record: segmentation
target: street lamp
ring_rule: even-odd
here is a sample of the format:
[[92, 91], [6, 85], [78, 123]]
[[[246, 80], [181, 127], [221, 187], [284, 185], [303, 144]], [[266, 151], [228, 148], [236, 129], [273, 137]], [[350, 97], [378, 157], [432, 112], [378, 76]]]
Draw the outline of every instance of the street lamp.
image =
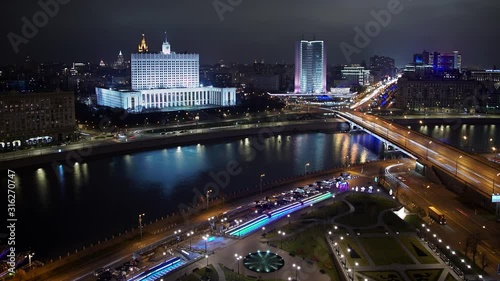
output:
[[355, 262], [354, 266], [353, 267], [353, 279], [352, 277], [353, 281], [355, 277], [355, 270], [358, 265], [359, 265], [358, 262]]
[[290, 224], [290, 214], [287, 215], [288, 219], [288, 224]]
[[[405, 148], [407, 145], [408, 135], [407, 137], [406, 135], [405, 140]], [[408, 131], [407, 134], [409, 135], [411, 131]]]
[[280, 234], [280, 248], [283, 249], [282, 245], [283, 239], [283, 238], [286, 234], [285, 232], [279, 231], [278, 232], [279, 236]]
[[458, 160], [462, 158], [464, 156], [460, 155], [456, 160], [456, 165], [455, 176], [459, 175], [458, 174]]
[[31, 268], [32, 266], [31, 259], [35, 254], [36, 253], [29, 252], [28, 256], [27, 256], [29, 260], [29, 269], [31, 275]]
[[193, 238], [194, 233], [195, 232], [191, 231], [187, 233], [187, 235], [190, 239], [190, 252], [192, 249], [192, 236]]
[[427, 161], [428, 160], [429, 148], [432, 143], [432, 141], [429, 141], [427, 148], [426, 157]]
[[206, 195], [206, 208], [208, 211], [209, 205], [209, 197], [210, 193], [214, 192], [211, 190], [207, 190]]
[[146, 215], [143, 213], [144, 214], [139, 214], [138, 220], [139, 224], [140, 236], [142, 240], [143, 235], [142, 228], [143, 228], [142, 221], [142, 217]]
[[263, 174], [260, 175], [260, 194], [262, 194], [263, 184], [263, 177], [267, 176], [263, 173]]
[[205, 241], [205, 251], [206, 255], [208, 252], [207, 247], [207, 243], [209, 236], [208, 235], [204, 235], [203, 238]]
[[298, 279], [298, 271], [300, 270], [300, 266], [299, 266], [295, 264], [293, 264], [293, 268], [295, 268], [295, 281], [299, 280]]
[[[492, 183], [492, 194], [495, 194], [495, 179], [497, 178], [493, 178]], [[500, 173], [498, 173], [497, 172], [496, 177], [500, 176]]]
[[238, 276], [240, 273], [239, 267], [240, 261], [241, 259], [242, 261], [242, 256], [237, 254], [235, 254], [236, 260], [237, 260]]
[[308, 175], [307, 174], [307, 167], [310, 166], [310, 163], [306, 163], [304, 167], [304, 176]]

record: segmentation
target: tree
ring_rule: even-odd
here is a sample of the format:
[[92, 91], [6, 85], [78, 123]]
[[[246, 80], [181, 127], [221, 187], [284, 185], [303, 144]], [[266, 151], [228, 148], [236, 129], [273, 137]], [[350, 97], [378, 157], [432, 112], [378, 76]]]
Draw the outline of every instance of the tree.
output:
[[478, 253], [478, 246], [481, 241], [480, 233], [478, 232], [473, 235], [472, 240], [473, 241], [471, 246], [472, 246], [471, 250], [473, 263], [475, 264], [476, 263], [475, 259]]
[[481, 269], [484, 273], [485, 268], [488, 266], [489, 261], [488, 261], [485, 253], [484, 252], [480, 252], [479, 254], [480, 258], [480, 263]]
[[468, 254], [472, 244], [472, 237], [470, 234], [466, 239], [464, 244], [464, 248], [465, 256], [468, 256]]

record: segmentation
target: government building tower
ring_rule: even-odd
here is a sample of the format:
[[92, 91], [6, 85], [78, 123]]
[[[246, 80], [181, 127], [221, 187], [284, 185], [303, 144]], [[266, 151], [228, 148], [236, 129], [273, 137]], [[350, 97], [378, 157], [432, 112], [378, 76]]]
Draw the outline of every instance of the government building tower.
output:
[[185, 110], [194, 109], [201, 107], [226, 106], [234, 106], [236, 102], [236, 88], [225, 88], [203, 87], [199, 81], [199, 54], [177, 54], [173, 52], [165, 34], [165, 40], [160, 53], [150, 53], [144, 34], [138, 48], [138, 53], [131, 54], [131, 89], [123, 90], [96, 88], [97, 100], [98, 105], [125, 109], [131, 112], [140, 112], [144, 109]]

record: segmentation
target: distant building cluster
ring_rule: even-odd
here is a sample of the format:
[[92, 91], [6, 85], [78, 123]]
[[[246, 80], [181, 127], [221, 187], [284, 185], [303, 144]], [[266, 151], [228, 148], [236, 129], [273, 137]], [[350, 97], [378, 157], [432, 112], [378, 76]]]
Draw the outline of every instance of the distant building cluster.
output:
[[138, 53], [131, 55], [131, 89], [112, 89], [101, 87], [96, 87], [97, 105], [125, 109], [131, 112], [140, 112], [153, 109], [165, 110], [174, 109], [188, 109], [201, 106], [234, 106], [236, 102], [236, 88], [222, 88], [204, 87], [200, 85], [199, 54], [177, 54], [172, 51], [166, 37], [160, 53], [150, 53], [144, 35], [138, 47]]
[[409, 112], [472, 113], [500, 113], [500, 70], [470, 70], [462, 68], [462, 55], [456, 51], [449, 53], [425, 52], [413, 55], [413, 62], [407, 65], [403, 71], [403, 77], [399, 80], [394, 106]]

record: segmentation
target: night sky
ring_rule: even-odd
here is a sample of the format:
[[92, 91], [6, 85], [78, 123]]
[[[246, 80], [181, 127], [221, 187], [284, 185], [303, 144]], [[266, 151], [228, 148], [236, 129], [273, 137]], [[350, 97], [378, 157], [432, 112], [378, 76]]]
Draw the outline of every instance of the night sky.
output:
[[[180, 52], [186, 51], [200, 53], [201, 63], [214, 63], [218, 61], [247, 63], [259, 58], [271, 63], [278, 62], [294, 63], [294, 42], [304, 35], [306, 39], [312, 39], [314, 34], [327, 44], [328, 64], [343, 64], [348, 62], [339, 47], [342, 41], [354, 46], [355, 26], [362, 28], [373, 19], [371, 11], [387, 10], [388, 3], [396, 0], [176, 0], [144, 0], [140, 1], [122, 0], [63, 0], [70, 2], [59, 6], [60, 10], [25, 44], [19, 44], [19, 53], [15, 53], [7, 35], [11, 32], [22, 36], [22, 17], [26, 17], [31, 21], [35, 13], [42, 10], [37, 1], [18, 0], [4, 1], [0, 19], [1, 39], [0, 50], [2, 54], [0, 64], [19, 62], [29, 55], [36, 61], [85, 62], [97, 62], [102, 58], [106, 63], [114, 60], [121, 49], [126, 57], [136, 50], [142, 33], [145, 33], [151, 52], [160, 52], [163, 32], [167, 31], [173, 51]], [[370, 43], [353, 56], [350, 62], [356, 63], [375, 54], [391, 56], [396, 59], [396, 65], [401, 66], [412, 60], [412, 55], [425, 49], [445, 52], [457, 50], [463, 54], [463, 66], [490, 68], [495, 64], [500, 68], [500, 37], [498, 32], [500, 11], [500, 0], [399, 0], [402, 11], [398, 14], [393, 14], [389, 24], [381, 29], [379, 35], [372, 38]], [[222, 12], [222, 20], [214, 7], [214, 3], [223, 9], [232, 3], [238, 4], [230, 11]], [[47, 3], [56, 0], [40, 0]]]

